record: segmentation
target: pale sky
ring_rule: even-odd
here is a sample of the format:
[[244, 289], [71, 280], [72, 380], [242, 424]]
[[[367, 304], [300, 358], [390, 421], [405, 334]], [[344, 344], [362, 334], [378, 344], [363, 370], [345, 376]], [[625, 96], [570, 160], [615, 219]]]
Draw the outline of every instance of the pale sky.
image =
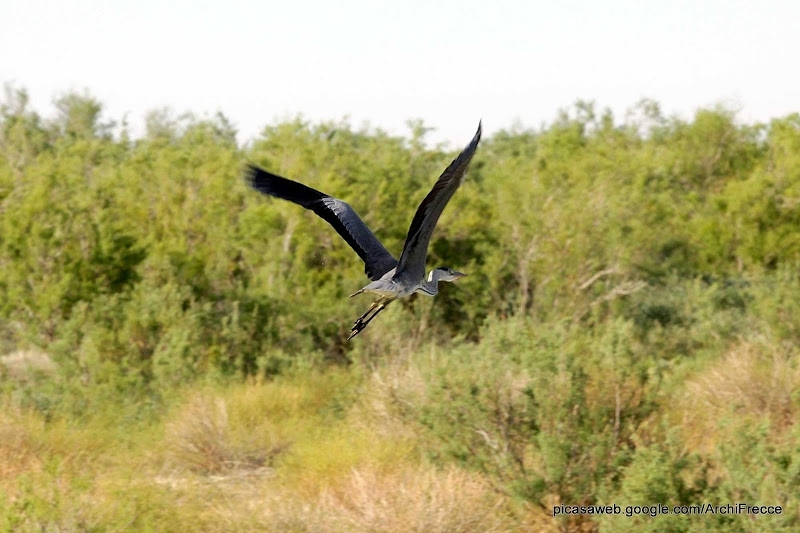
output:
[[105, 105], [105, 118], [119, 120], [126, 114], [135, 134], [140, 132], [146, 111], [168, 106], [178, 114], [188, 110], [200, 116], [223, 112], [238, 129], [240, 142], [253, 138], [267, 124], [300, 114], [313, 121], [348, 117], [355, 127], [367, 122], [395, 134], [407, 135], [406, 119], [420, 118], [434, 130], [429, 139], [461, 146], [470, 139], [480, 118], [488, 134], [515, 124], [536, 128], [579, 99], [595, 100], [600, 107], [610, 107], [618, 117], [643, 97], [655, 99], [666, 113], [690, 118], [697, 108], [722, 102], [739, 109], [741, 121], [763, 121], [800, 110], [800, 0], [574, 0], [570, 1], [370, 0], [193, 1], [187, 0], [3, 0], [0, 4], [0, 83], [11, 82], [29, 91], [35, 110], [51, 116], [53, 99], [66, 91], [86, 89]]

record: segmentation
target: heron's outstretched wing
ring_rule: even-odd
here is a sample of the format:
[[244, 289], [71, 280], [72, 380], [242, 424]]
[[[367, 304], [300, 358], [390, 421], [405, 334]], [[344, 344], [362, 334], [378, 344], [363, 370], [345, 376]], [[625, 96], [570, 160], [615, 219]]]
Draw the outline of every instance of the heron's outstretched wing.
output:
[[365, 272], [369, 279], [374, 280], [380, 279], [383, 275], [397, 265], [397, 261], [384, 247], [349, 204], [307, 186], [273, 174], [249, 163], [246, 170], [246, 179], [252, 187], [262, 193], [278, 198], [290, 201], [312, 211], [329, 223], [356, 252], [365, 264]]
[[445, 170], [417, 209], [409, 229], [401, 256], [394, 277], [400, 277], [407, 278], [412, 281], [418, 281], [424, 278], [425, 272], [425, 265], [430, 238], [441, 214], [446, 205], [462, 182], [465, 173], [476, 150], [481, 137], [481, 122], [476, 133], [470, 142]]

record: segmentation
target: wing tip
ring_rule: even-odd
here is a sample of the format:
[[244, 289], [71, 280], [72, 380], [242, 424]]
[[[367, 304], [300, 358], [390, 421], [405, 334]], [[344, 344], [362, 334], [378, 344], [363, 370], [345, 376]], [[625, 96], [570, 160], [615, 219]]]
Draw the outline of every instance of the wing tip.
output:
[[476, 144], [480, 141], [482, 134], [482, 117], [479, 121], [478, 127], [476, 132], [473, 138], [470, 142], [469, 145], [478, 145]]
[[246, 183], [253, 189], [261, 193], [268, 195], [286, 199], [297, 202], [293, 195], [286, 196], [288, 191], [296, 192], [294, 190], [302, 185], [265, 170], [253, 163], [247, 162], [244, 167], [243, 176]]
[[259, 175], [263, 174], [263, 170], [255, 164], [249, 162], [244, 164], [244, 168], [242, 174], [245, 181], [250, 187], [254, 189], [259, 190], [258, 184], [259, 180]]

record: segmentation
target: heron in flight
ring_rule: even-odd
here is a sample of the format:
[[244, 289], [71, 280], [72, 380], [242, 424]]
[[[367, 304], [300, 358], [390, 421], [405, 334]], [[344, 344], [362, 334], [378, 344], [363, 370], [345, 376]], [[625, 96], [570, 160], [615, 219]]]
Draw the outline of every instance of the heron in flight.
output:
[[438, 220], [446, 205], [460, 185], [481, 138], [481, 123], [472, 140], [444, 171], [417, 209], [410, 226], [399, 260], [395, 259], [385, 248], [350, 205], [345, 202], [304, 185], [276, 175], [251, 164], [247, 167], [247, 180], [253, 188], [264, 194], [292, 202], [312, 211], [329, 223], [355, 251], [365, 263], [365, 272], [371, 283], [354, 293], [350, 297], [366, 292], [379, 295], [368, 310], [353, 323], [348, 340], [356, 336], [390, 303], [396, 299], [407, 297], [417, 292], [431, 296], [437, 294], [439, 281], [451, 282], [467, 275], [447, 267], [436, 268], [425, 277], [425, 266], [430, 239]]

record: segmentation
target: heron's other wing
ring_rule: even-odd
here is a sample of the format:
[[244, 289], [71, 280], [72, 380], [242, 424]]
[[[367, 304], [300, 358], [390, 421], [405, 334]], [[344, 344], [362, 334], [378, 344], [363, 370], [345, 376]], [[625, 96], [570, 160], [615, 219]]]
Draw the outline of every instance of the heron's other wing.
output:
[[251, 187], [264, 194], [292, 202], [312, 211], [329, 223], [356, 252], [365, 264], [365, 272], [369, 279], [376, 280], [397, 265], [397, 261], [384, 247], [349, 204], [309, 187], [266, 171], [250, 163], [246, 170], [246, 178]]
[[441, 214], [454, 193], [460, 185], [480, 141], [482, 128], [480, 122], [478, 128], [472, 140], [444, 171], [418, 208], [411, 223], [397, 268], [395, 276], [407, 277], [411, 280], [417, 281], [423, 278], [425, 274], [425, 265], [430, 238]]

